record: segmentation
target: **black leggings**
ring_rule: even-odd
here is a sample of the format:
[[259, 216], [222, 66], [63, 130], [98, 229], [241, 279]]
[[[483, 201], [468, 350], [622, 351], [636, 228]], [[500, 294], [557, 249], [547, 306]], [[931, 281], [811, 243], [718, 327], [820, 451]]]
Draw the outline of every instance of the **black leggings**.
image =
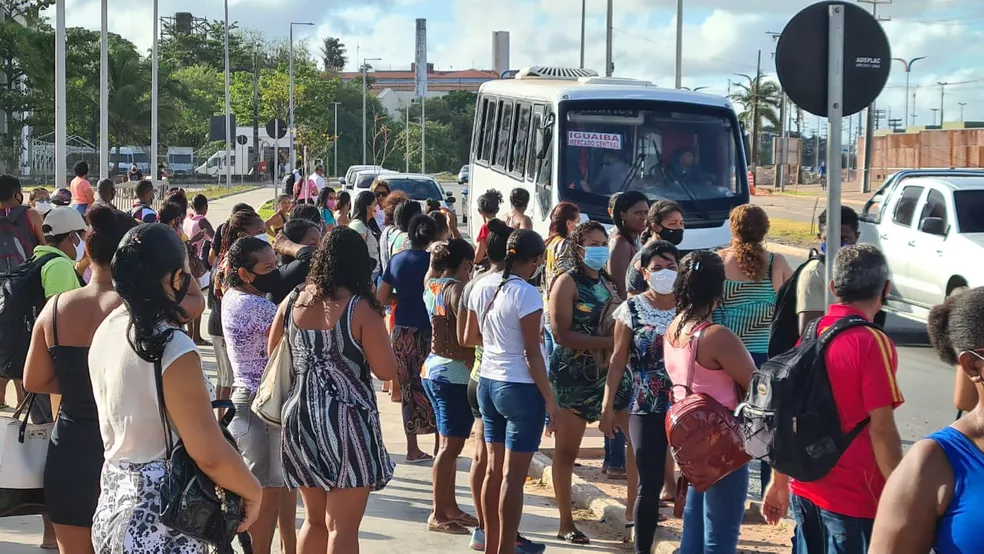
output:
[[665, 429], [666, 413], [643, 415], [630, 415], [629, 424], [629, 432], [636, 459], [636, 465], [639, 475], [638, 492], [634, 509], [635, 547], [636, 554], [650, 554], [659, 518], [660, 496], [664, 481], [666, 451], [668, 444]]

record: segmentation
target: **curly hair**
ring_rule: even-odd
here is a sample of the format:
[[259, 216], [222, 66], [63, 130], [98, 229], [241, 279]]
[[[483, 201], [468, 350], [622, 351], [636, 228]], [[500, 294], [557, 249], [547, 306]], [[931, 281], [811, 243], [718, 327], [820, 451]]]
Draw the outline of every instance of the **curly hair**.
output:
[[272, 248], [267, 242], [253, 237], [244, 236], [238, 239], [230, 248], [227, 256], [229, 267], [229, 271], [226, 277], [226, 285], [229, 287], [240, 287], [245, 284], [240, 277], [238, 273], [238, 269], [245, 269], [252, 273], [257, 261], [256, 254], [266, 249]]
[[[383, 202], [382, 208], [384, 213], [384, 226], [390, 226], [395, 224], [395, 215], [396, 209], [400, 204], [409, 200], [408, 195], [402, 191], [393, 191], [388, 194]], [[390, 185], [383, 183], [387, 187]]]
[[307, 282], [314, 287], [314, 301], [335, 300], [339, 288], [345, 288], [353, 295], [359, 296], [366, 300], [374, 310], [383, 315], [383, 306], [378, 302], [374, 293], [371, 275], [375, 262], [369, 255], [367, 244], [356, 231], [344, 226], [337, 226], [325, 235], [319, 248], [313, 258]]
[[224, 229], [224, 234], [222, 237], [222, 250], [218, 253], [220, 258], [227, 253], [233, 243], [240, 238], [246, 235], [248, 226], [258, 219], [262, 220], [259, 215], [252, 211], [242, 210], [234, 213], [229, 219]]
[[769, 262], [764, 245], [764, 241], [770, 227], [768, 215], [764, 209], [755, 205], [747, 204], [736, 207], [730, 215], [730, 229], [733, 236], [731, 244], [731, 248], [735, 255], [740, 269], [750, 279], [754, 281], [760, 281], [768, 277]]
[[716, 304], [723, 298], [725, 277], [725, 267], [723, 261], [718, 254], [705, 250], [696, 250], [683, 258], [673, 289], [676, 300], [676, 310], [682, 316], [674, 334], [674, 340], [678, 339], [685, 324], [701, 322], [711, 317]]
[[477, 205], [480, 213], [489, 216], [493, 216], [497, 214], [503, 201], [503, 195], [497, 189], [489, 189], [479, 197]]
[[[596, 231], [600, 232], [604, 235], [607, 243], [608, 235], [603, 225], [596, 221], [588, 221], [579, 224], [571, 234], [570, 239], [573, 244], [584, 247], [584, 242], [588, 234]], [[576, 271], [583, 272], [586, 267], [581, 249], [575, 248], [575, 255], [577, 262]], [[607, 284], [611, 284], [615, 283], [604, 267], [599, 272], [603, 281]]]
[[950, 295], [943, 303], [932, 308], [929, 315], [927, 327], [931, 344], [942, 361], [952, 366], [957, 364], [959, 355], [963, 352], [984, 349], [984, 286]]

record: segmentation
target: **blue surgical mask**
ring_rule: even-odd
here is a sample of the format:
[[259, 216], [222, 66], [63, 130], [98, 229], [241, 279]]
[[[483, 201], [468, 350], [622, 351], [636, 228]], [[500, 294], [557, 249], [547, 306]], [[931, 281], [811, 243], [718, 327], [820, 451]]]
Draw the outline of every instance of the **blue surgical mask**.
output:
[[586, 266], [595, 271], [601, 270], [608, 262], [610, 255], [609, 248], [606, 246], [589, 246], [584, 248], [584, 262]]
[[[827, 246], [826, 242], [822, 242], [824, 243], [821, 243], [820, 248], [821, 253], [826, 254], [827, 252]], [[842, 248], [854, 246], [853, 244], [848, 244], [842, 241], [840, 247]]]

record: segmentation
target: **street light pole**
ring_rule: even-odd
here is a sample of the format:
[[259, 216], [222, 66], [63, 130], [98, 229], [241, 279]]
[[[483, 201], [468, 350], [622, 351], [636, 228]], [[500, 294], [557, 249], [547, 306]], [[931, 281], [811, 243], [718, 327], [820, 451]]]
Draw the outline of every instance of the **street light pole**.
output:
[[367, 156], [367, 144], [368, 140], [367, 135], [367, 65], [368, 61], [378, 61], [382, 58], [363, 58], [361, 67], [362, 77], [362, 149], [362, 164], [366, 166]]
[[683, 38], [683, 0], [677, 0], [676, 15], [676, 50], [675, 73], [675, 88], [681, 88], [682, 82], [682, 60]]
[[940, 109], [939, 107], [940, 115], [940, 125], [942, 126], [944, 119], [944, 107], [945, 87], [950, 83], [946, 82], [937, 82], [941, 86]]
[[225, 131], [226, 145], [225, 168], [226, 184], [227, 188], [231, 188], [232, 184], [232, 141], [231, 116], [230, 71], [229, 44], [229, 13], [228, 0], [224, 0], [224, 54], [225, 76], [224, 80], [225, 90]]
[[607, 7], [606, 30], [606, 59], [605, 76], [609, 77], [613, 75], [613, 0], [607, 0]]
[[152, 182], [156, 185], [158, 184], [158, 143], [159, 121], [158, 115], [159, 97], [158, 87], [159, 88], [158, 72], [159, 66], [158, 46], [159, 38], [159, 0], [153, 0], [153, 15], [152, 64], [152, 94], [151, 117], [151, 151], [149, 167], [149, 172], [153, 172]]
[[582, 0], [581, 21], [581, 31], [580, 54], [580, 68], [584, 70], [585, 64], [585, 51], [586, 29], [586, 4], [587, 0]]
[[293, 36], [293, 30], [295, 25], [314, 26], [314, 23], [308, 22], [290, 22], [289, 43], [289, 121], [288, 125], [289, 145], [289, 151], [290, 169], [294, 170], [296, 166], [295, 135], [296, 134], [294, 118], [294, 59]]
[[333, 101], [332, 103], [334, 107], [334, 129], [333, 133], [334, 167], [333, 172], [336, 179], [339, 175], [338, 174], [338, 105], [341, 103], [337, 101]]
[[968, 104], [965, 102], [958, 102], [958, 104], [960, 108], [960, 121], [964, 123], [964, 107]]
[[99, 141], [100, 161], [100, 179], [105, 179], [110, 177], [109, 168], [110, 164], [109, 151], [109, 86], [108, 33], [108, 0], [101, 0], [100, 56], [100, 137]]
[[65, 45], [66, 33], [65, 0], [56, 0], [55, 11], [55, 157], [55, 175], [54, 184], [57, 189], [65, 185], [67, 173], [67, 159], [66, 136], [67, 132], [66, 71], [66, 49]]
[[[906, 88], [905, 99], [906, 101], [904, 114], [905, 118], [909, 118], [909, 106], [908, 101], [909, 97], [910, 77], [912, 65], [919, 60], [926, 59], [926, 56], [912, 58], [908, 61], [903, 58], [893, 58], [894, 61], [897, 61], [903, 64], [906, 75]], [[914, 117], [913, 119], [913, 125], [914, 123]]]

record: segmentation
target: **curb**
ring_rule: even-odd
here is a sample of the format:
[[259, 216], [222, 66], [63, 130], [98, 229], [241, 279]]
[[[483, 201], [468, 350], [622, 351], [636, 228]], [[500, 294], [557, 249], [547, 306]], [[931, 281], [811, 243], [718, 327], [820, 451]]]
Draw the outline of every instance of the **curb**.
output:
[[808, 258], [810, 250], [808, 249], [772, 242], [767, 242], [766, 245], [767, 250], [771, 252], [781, 254], [785, 256], [791, 256]]

